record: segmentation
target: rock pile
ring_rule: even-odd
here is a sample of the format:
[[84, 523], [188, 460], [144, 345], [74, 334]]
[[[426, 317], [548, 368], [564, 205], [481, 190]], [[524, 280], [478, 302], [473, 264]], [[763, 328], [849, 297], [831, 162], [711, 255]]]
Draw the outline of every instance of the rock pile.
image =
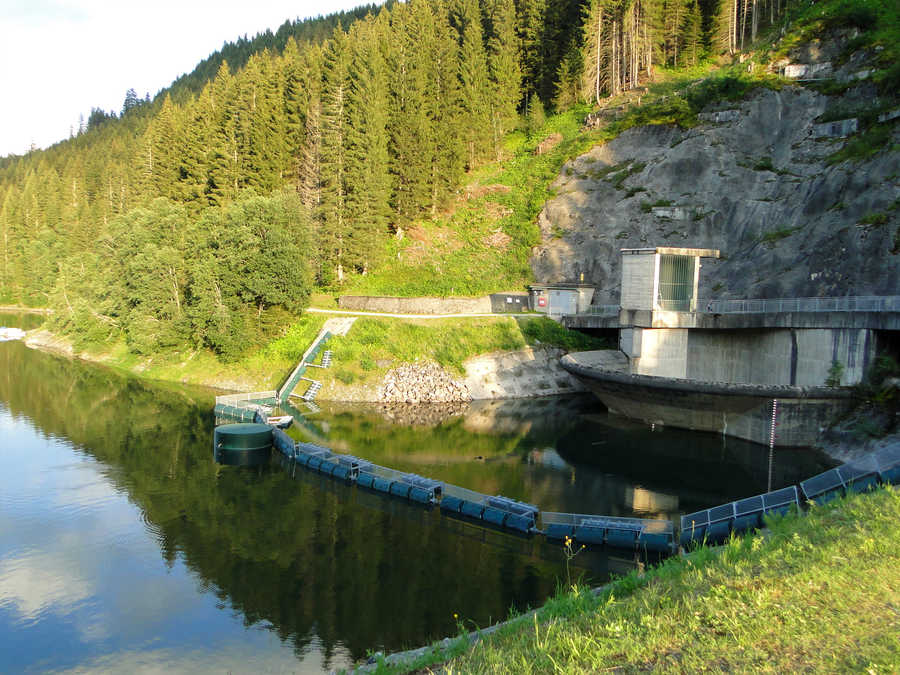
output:
[[453, 379], [450, 374], [436, 364], [417, 362], [410, 364], [405, 364], [388, 372], [377, 392], [377, 400], [383, 402], [403, 402], [410, 403], [468, 401], [472, 399], [466, 384]]

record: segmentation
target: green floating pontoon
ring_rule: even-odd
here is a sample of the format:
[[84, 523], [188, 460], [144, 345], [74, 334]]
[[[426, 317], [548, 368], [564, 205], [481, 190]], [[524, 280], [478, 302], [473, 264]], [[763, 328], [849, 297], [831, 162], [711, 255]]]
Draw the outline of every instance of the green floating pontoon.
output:
[[262, 464], [268, 461], [272, 444], [272, 427], [266, 424], [250, 423], [223, 424], [214, 429], [214, 453], [215, 459], [219, 464], [245, 466]]

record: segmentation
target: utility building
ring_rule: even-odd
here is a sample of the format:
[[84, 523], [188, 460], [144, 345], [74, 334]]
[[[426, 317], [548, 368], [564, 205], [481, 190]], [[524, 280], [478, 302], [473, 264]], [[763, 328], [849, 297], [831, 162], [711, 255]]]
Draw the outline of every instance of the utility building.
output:
[[622, 249], [621, 308], [628, 310], [695, 312], [696, 307], [701, 257], [719, 258], [719, 251], [714, 249], [702, 249], [663, 247], [636, 249]]
[[579, 283], [571, 284], [536, 284], [529, 286], [531, 309], [538, 312], [545, 313], [551, 317], [560, 317], [566, 315], [573, 315], [587, 310], [591, 303], [595, 289], [593, 285]]

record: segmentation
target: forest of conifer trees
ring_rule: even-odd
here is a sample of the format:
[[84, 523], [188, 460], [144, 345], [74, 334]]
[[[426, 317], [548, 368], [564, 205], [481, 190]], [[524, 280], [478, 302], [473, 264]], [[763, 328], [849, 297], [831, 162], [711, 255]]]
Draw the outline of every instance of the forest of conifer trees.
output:
[[0, 301], [54, 308], [56, 327], [91, 343], [124, 336], [131, 350], [141, 354], [180, 345], [210, 348], [227, 357], [237, 356], [302, 308], [314, 287], [338, 289], [347, 277], [377, 269], [385, 242], [399, 226], [440, 211], [455, 194], [467, 170], [501, 156], [503, 136], [518, 125], [526, 104], [560, 108], [580, 101], [595, 102], [645, 81], [655, 67], [694, 64], [709, 50], [738, 50], [782, 10], [782, 0], [411, 0], [296, 24], [227, 46], [152, 100], [141, 101], [130, 90], [121, 114], [94, 111], [85, 130], [48, 149], [0, 161]]

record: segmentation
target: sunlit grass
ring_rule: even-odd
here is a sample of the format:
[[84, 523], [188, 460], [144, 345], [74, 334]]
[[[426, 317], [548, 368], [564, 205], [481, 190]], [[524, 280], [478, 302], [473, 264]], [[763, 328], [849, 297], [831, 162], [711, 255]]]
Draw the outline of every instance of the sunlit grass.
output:
[[505, 627], [444, 667], [446, 673], [591, 673], [611, 671], [699, 672], [710, 670], [732, 672], [897, 672], [900, 662], [900, 494], [894, 487], [812, 508], [809, 513], [770, 521], [770, 532], [736, 538], [718, 549], [703, 548], [688, 557], [675, 557], [647, 573], [636, 572], [610, 585], [597, 596], [583, 588], [568, 589], [549, 602], [537, 614]]

